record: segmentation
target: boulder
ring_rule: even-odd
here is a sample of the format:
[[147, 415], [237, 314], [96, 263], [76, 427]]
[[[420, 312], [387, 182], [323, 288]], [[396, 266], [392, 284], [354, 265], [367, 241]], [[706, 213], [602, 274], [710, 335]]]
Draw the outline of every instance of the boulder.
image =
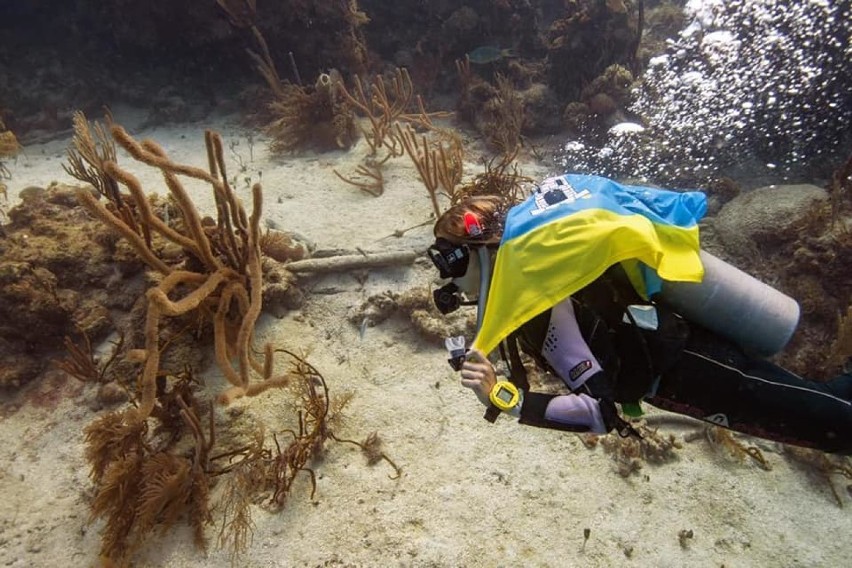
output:
[[796, 185], [774, 185], [758, 188], [741, 194], [725, 204], [712, 222], [714, 233], [729, 254], [740, 257], [751, 257], [759, 253], [761, 245], [769, 245], [794, 239], [799, 228], [803, 227], [809, 215], [813, 215], [813, 209], [824, 203], [829, 198], [826, 190], [817, 186], [808, 184]]

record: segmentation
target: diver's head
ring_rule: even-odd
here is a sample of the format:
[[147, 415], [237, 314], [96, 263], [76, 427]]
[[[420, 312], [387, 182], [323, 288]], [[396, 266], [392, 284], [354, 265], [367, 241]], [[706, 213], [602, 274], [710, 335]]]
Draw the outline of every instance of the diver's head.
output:
[[[487, 280], [490, 276], [491, 256], [496, 249], [502, 235], [506, 206], [505, 200], [496, 196], [474, 196], [452, 207], [440, 216], [433, 230], [437, 241], [429, 248], [429, 255], [443, 279], [450, 279], [449, 283], [434, 291], [433, 296], [436, 305], [442, 313], [450, 313], [462, 305], [475, 305], [482, 295], [483, 282], [487, 287]], [[488, 266], [488, 274], [482, 275], [483, 262]]]
[[[481, 245], [498, 245], [502, 236], [504, 220], [508, 204], [504, 198], [492, 195], [479, 195], [470, 197], [451, 207], [438, 218], [434, 227], [434, 236], [456, 244]], [[471, 225], [472, 218], [478, 225], [478, 229]]]

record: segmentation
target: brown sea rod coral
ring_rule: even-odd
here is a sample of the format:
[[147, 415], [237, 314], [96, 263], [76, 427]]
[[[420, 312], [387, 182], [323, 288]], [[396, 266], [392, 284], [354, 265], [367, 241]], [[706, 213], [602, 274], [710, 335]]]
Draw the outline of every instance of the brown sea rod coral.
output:
[[[266, 349], [263, 360], [256, 360], [252, 354], [251, 340], [255, 323], [261, 311], [263, 278], [259, 244], [261, 239], [259, 224], [262, 207], [262, 192], [259, 183], [252, 188], [253, 209], [250, 215], [246, 213], [229, 184], [225, 172], [221, 137], [209, 130], [205, 136], [210, 171], [172, 162], [157, 144], [151, 141], [137, 142], [120, 126], [112, 125], [110, 131], [115, 141], [137, 160], [162, 170], [167, 186], [180, 211], [181, 224], [173, 226], [156, 216], [137, 178], [110, 160], [103, 161], [101, 173], [129, 190], [129, 194], [120, 193], [121, 204], [108, 198], [105, 205], [86, 189], [77, 190], [77, 198], [93, 215], [127, 240], [148, 266], [158, 274], [158, 283], [146, 293], [148, 304], [144, 331], [145, 347], [133, 354], [144, 366], [140, 381], [141, 399], [135, 414], [136, 420], [144, 420], [154, 408], [157, 374], [160, 369], [160, 326], [164, 318], [176, 317], [196, 310], [213, 323], [216, 361], [232, 386], [220, 396], [224, 403], [242, 395], [252, 395], [287, 382], [284, 376], [273, 377], [271, 350]], [[199, 214], [180, 181], [180, 175], [209, 183], [214, 193], [218, 216], [213, 225], [204, 225]], [[175, 260], [160, 253], [168, 243], [184, 251], [185, 260]], [[125, 222], [121, 207], [125, 207], [133, 221]], [[78, 128], [78, 137], [86, 135]]]

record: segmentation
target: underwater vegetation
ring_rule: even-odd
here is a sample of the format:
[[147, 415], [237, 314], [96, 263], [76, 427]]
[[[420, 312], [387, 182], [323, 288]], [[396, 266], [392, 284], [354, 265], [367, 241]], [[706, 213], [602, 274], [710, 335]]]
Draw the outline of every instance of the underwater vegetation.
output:
[[460, 137], [454, 130], [437, 126], [433, 120], [447, 116], [444, 112], [427, 112], [420, 95], [416, 95], [409, 75], [405, 69], [396, 68], [390, 76], [375, 75], [367, 86], [356, 75], [353, 90], [348, 90], [343, 83], [338, 84], [340, 92], [364, 119], [368, 127], [362, 127], [363, 136], [370, 148], [363, 162], [356, 170], [357, 177], [348, 178], [334, 169], [335, 174], [343, 181], [375, 196], [381, 195], [384, 191], [383, 165], [390, 159], [407, 155], [414, 166], [430, 198], [435, 215], [440, 215], [439, 192], [450, 198], [461, 181], [463, 172], [463, 149]]
[[484, 170], [457, 188], [452, 197], [452, 204], [457, 203], [468, 197], [479, 195], [498, 195], [508, 204], [517, 204], [525, 198], [527, 189], [535, 180], [522, 174], [516, 161], [519, 149], [517, 146], [514, 152], [483, 159]]
[[[256, 24], [257, 13], [255, 0], [216, 0], [220, 7], [224, 10], [233, 26], [239, 29], [248, 29], [258, 47], [258, 51], [246, 50], [258, 72], [264, 79], [271, 92], [271, 99], [266, 108], [270, 118], [265, 130], [272, 139], [270, 146], [274, 153], [284, 153], [310, 149], [321, 151], [349, 148], [354, 141], [356, 130], [351, 110], [347, 101], [338, 94], [337, 83], [341, 81], [338, 71], [320, 74], [312, 86], [303, 85], [291, 51], [290, 56], [296, 82], [285, 81], [280, 78], [265, 38]], [[341, 3], [350, 22], [350, 41], [363, 47], [363, 38], [358, 35], [357, 28], [367, 22], [362, 20], [355, 0]], [[362, 53], [363, 49], [356, 49], [356, 53]]]
[[[272, 508], [283, 507], [300, 472], [310, 476], [312, 492], [317, 489], [311, 464], [320, 456], [328, 439], [354, 444], [363, 449], [370, 465], [385, 459], [399, 475], [398, 467], [379, 450], [380, 440], [374, 433], [362, 442], [336, 437], [332, 422], [351, 397], [332, 400], [323, 376], [301, 356], [268, 343], [258, 352], [252, 337], [268, 288], [289, 288], [294, 279], [263, 258], [260, 222], [263, 201], [260, 184], [252, 186], [252, 212], [247, 212], [227, 181], [221, 137], [210, 130], [205, 135], [209, 170], [173, 162], [153, 140], [138, 142], [108, 116], [105, 124], [92, 125], [78, 112], [67, 172], [88, 184], [74, 190], [74, 196], [99, 223], [120, 238], [149, 269], [147, 289], [136, 291], [143, 297], [142, 348], [120, 336], [110, 356], [95, 358], [87, 332], [78, 345], [66, 337], [67, 357], [59, 366], [83, 382], [104, 383], [122, 362], [128, 375], [117, 380], [129, 403], [102, 415], [85, 428], [86, 454], [95, 488], [91, 516], [103, 520], [101, 558], [104, 563], [127, 565], [144, 542], [182, 519], [193, 527], [195, 544], [206, 547], [205, 527], [213, 522], [214, 511], [221, 518], [220, 545], [231, 547], [235, 556], [244, 551], [252, 530], [250, 506], [262, 495]], [[293, 425], [272, 434], [272, 448], [262, 429], [247, 443], [215, 409], [243, 396], [254, 396], [269, 389], [286, 390], [294, 406]], [[188, 364], [177, 373], [162, 368], [163, 354], [174, 347], [173, 340], [189, 334], [188, 329], [211, 330], [214, 355], [228, 385], [217, 393], [199, 381]], [[170, 215], [153, 206], [157, 203], [145, 193], [137, 178], [116, 163], [116, 143], [135, 159], [162, 172], [173, 206]], [[180, 179], [185, 177], [206, 182], [214, 193], [217, 219], [200, 216]], [[212, 486], [221, 482], [226, 488], [215, 494], [223, 500], [221, 506], [213, 502]], [[290, 363], [282, 370], [275, 360], [284, 356]], [[278, 435], [291, 439], [280, 444]]]
[[0, 119], [0, 196], [4, 201], [8, 201], [7, 185], [1, 180], [8, 179], [11, 175], [8, 170], [4, 165], [2, 159], [5, 158], [14, 157], [18, 153], [20, 146], [15, 136], [11, 131], [7, 130], [1, 118]]

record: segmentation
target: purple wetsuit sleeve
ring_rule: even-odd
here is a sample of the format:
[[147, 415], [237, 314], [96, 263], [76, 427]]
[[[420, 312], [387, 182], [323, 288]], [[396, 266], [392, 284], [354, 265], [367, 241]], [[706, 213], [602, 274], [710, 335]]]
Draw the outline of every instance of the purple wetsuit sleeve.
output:
[[552, 310], [547, 334], [542, 347], [542, 354], [554, 370], [571, 390], [577, 390], [588, 378], [603, 370], [582, 335], [579, 328], [571, 299], [568, 298], [555, 306]]
[[554, 397], [548, 404], [545, 413], [545, 419], [573, 426], [588, 426], [590, 432], [603, 434], [607, 432], [597, 400], [585, 394], [571, 394]]

